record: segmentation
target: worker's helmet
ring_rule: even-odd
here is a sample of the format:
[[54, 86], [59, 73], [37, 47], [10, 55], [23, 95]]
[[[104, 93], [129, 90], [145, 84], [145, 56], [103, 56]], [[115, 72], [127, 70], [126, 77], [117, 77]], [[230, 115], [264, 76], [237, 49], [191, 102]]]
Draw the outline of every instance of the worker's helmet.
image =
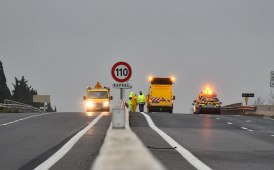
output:
[[140, 91], [139, 94], [142, 95], [142, 91]]

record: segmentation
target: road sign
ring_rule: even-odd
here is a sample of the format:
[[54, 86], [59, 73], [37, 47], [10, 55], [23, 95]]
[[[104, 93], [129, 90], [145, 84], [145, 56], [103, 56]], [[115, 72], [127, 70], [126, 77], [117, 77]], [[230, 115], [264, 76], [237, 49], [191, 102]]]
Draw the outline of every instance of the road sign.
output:
[[270, 87], [274, 87], [274, 80], [271, 80], [270, 83]]
[[242, 97], [254, 97], [254, 93], [242, 93]]
[[125, 62], [116, 62], [118, 63], [114, 64], [111, 70], [111, 73], [114, 80], [120, 83], [126, 82], [130, 79], [132, 74], [132, 70], [129, 64]]
[[270, 80], [273, 81], [274, 81], [274, 71], [271, 71], [270, 76]]
[[33, 95], [33, 102], [43, 103], [46, 102], [50, 102], [50, 95]]
[[124, 89], [131, 89], [132, 87], [133, 86], [129, 83], [113, 83], [112, 86], [113, 88]]

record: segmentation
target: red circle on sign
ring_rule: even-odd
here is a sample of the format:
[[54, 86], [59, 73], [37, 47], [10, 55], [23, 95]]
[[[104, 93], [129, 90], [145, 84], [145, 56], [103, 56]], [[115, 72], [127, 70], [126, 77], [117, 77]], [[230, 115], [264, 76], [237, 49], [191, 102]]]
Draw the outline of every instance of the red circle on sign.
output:
[[[131, 77], [132, 73], [132, 70], [129, 64], [125, 62], [116, 62], [118, 63], [114, 64], [111, 70], [111, 72], [113, 79], [120, 83], [128, 81]], [[121, 65], [125, 66], [128, 70], [128, 74], [125, 78], [121, 79], [116, 76], [115, 73], [115, 68]]]

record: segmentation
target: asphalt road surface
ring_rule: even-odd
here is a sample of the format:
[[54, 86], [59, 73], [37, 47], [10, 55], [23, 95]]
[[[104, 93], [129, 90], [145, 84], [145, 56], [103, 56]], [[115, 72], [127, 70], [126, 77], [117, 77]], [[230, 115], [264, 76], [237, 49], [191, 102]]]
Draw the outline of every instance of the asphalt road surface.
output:
[[[206, 165], [212, 169], [225, 170], [230, 169], [241, 170], [245, 169], [252, 170], [268, 170], [274, 169], [274, 120], [261, 117], [233, 115], [202, 115], [154, 113], [147, 114], [151, 117], [155, 125], [182, 146], [190, 152]], [[190, 163], [172, 147], [155, 131], [150, 128], [145, 117], [140, 113], [130, 113], [130, 125], [132, 129], [143, 142], [158, 159], [170, 170], [181, 169], [195, 169], [191, 163]]]
[[[102, 113], [49, 113], [44, 114], [26, 113], [16, 113], [12, 114], [0, 114], [0, 169], [10, 170], [15, 169], [33, 169], [49, 158], [76, 134], [96, 118], [96, 117]], [[105, 115], [83, 136], [65, 156], [54, 165], [51, 169], [89, 169], [94, 160], [98, 154], [110, 123], [111, 117], [110, 113], [103, 113]]]

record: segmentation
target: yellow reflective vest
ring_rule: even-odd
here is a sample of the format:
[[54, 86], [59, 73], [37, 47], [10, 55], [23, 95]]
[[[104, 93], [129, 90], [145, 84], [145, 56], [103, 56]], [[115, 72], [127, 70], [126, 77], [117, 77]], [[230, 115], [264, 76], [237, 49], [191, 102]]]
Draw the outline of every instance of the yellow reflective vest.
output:
[[142, 94], [143, 95], [138, 95], [138, 104], [145, 104], [146, 99], [144, 95]]

